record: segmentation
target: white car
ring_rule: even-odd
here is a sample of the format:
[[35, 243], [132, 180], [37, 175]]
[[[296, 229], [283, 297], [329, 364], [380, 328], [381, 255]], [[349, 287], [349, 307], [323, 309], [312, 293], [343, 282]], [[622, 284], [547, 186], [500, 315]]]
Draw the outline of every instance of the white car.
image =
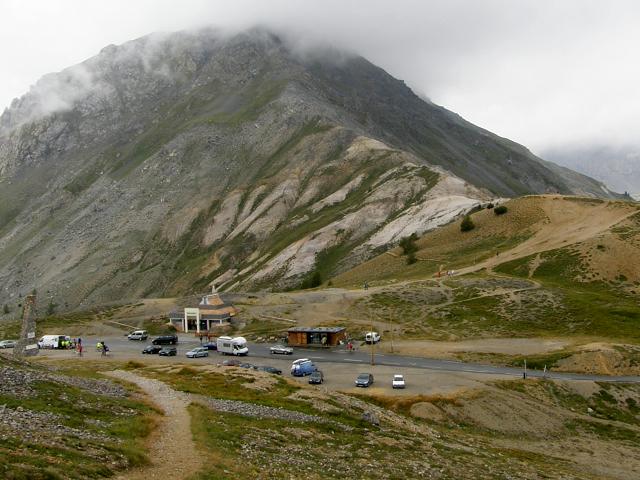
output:
[[293, 354], [293, 348], [282, 345], [279, 345], [281, 344], [270, 347], [270, 353], [273, 354], [278, 354], [289, 355]]
[[13, 348], [14, 348], [17, 342], [16, 340], [3, 340], [1, 341], [0, 342], [0, 349]]
[[137, 330], [132, 332], [126, 337], [130, 340], [139, 341], [143, 341], [147, 339], [148, 335], [147, 331], [143, 330]]
[[393, 389], [404, 389], [405, 387], [405, 381], [403, 375], [397, 374], [396, 373], [393, 377], [392, 384]]
[[205, 347], [197, 347], [187, 352], [186, 355], [187, 358], [208, 357], [208, 349]]

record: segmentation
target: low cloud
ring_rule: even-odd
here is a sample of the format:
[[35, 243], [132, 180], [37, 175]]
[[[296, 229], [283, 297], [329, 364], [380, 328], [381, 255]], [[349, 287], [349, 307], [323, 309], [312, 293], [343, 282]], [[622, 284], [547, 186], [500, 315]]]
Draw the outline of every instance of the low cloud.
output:
[[[305, 45], [321, 42], [361, 54], [427, 97], [483, 127], [527, 145], [537, 152], [568, 145], [597, 144], [638, 144], [640, 124], [640, 89], [636, 88], [640, 70], [634, 47], [640, 43], [640, 3], [629, 1], [604, 2], [591, 0], [541, 1], [537, 0], [433, 1], [303, 2], [287, 0], [218, 2], [186, 0], [177, 5], [171, 0], [112, 1], [103, 3], [57, 0], [44, 2], [14, 1], [2, 2], [0, 17], [6, 19], [0, 37], [4, 76], [0, 80], [0, 106], [24, 92], [35, 79], [45, 73], [58, 70], [92, 56], [109, 43], [119, 44], [154, 31], [171, 31], [215, 25], [235, 31], [258, 24], [270, 27]], [[52, 108], [62, 107], [74, 99], [65, 95], [47, 99]], [[82, 92], [82, 76], [70, 81]]]

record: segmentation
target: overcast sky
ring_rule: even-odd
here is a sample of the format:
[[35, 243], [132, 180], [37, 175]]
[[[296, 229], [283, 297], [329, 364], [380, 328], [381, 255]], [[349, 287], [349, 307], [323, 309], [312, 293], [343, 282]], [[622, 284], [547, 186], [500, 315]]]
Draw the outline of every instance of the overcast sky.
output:
[[500, 135], [516, 140], [539, 153], [549, 148], [589, 144], [640, 145], [640, 1], [537, 0], [356, 1], [246, 0], [221, 1], [209, 0], [108, 0], [103, 2], [75, 0], [0, 0], [0, 109], [25, 92], [42, 74], [63, 69], [98, 53], [102, 47], [123, 42], [156, 31], [172, 31], [210, 25], [238, 28], [261, 24], [356, 51], [410, 85], [415, 91], [458, 113], [469, 120]]

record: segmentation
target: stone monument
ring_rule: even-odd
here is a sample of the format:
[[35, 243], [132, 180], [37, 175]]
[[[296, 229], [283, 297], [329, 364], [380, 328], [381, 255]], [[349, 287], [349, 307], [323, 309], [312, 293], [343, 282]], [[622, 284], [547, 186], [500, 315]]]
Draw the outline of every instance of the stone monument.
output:
[[31, 294], [26, 296], [24, 303], [23, 312], [22, 326], [20, 338], [14, 348], [14, 356], [18, 357], [31, 356], [37, 355], [39, 351], [36, 338], [36, 294]]

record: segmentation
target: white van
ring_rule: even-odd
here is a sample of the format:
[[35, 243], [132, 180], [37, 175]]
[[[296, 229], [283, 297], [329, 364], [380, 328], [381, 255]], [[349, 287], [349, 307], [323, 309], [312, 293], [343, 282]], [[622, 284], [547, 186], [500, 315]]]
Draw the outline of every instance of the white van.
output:
[[71, 340], [69, 336], [59, 335], [44, 335], [37, 343], [39, 348], [44, 349], [55, 349], [62, 348], [62, 342]]
[[367, 344], [376, 343], [380, 341], [381, 339], [381, 335], [377, 332], [372, 332], [374, 331], [370, 332], [367, 332], [365, 336], [365, 341]]
[[227, 336], [223, 336], [217, 338], [217, 351], [226, 355], [244, 356], [248, 354], [248, 349], [245, 337], [238, 337], [232, 338]]
[[143, 330], [137, 330], [132, 332], [126, 337], [130, 340], [144, 341], [148, 338], [148, 334], [147, 331]]

